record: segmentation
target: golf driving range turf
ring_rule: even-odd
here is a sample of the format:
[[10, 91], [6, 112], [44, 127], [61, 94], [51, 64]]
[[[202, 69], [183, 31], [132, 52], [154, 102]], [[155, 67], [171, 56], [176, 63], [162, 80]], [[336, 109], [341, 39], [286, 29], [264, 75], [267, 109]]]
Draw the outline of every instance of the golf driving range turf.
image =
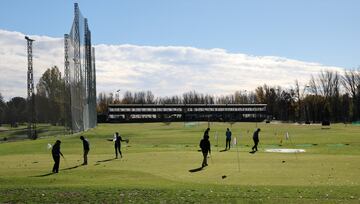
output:
[[[250, 123], [234, 123], [231, 128], [233, 137], [237, 137], [237, 147], [232, 147], [230, 151], [220, 152], [225, 146], [225, 132], [230, 123], [211, 123], [210, 139], [212, 147], [212, 157], [208, 159], [209, 166], [200, 171], [195, 170], [201, 166], [202, 154], [198, 152], [199, 144], [208, 123], [194, 123], [173, 123], [99, 124], [97, 128], [88, 131], [82, 134], [66, 135], [55, 135], [33, 141], [29, 140], [0, 143], [0, 203], [24, 202], [29, 203], [76, 203], [81, 202], [110, 203], [114, 202], [125, 203], [264, 203], [360, 203], [360, 126], [334, 124], [328, 129], [324, 129], [319, 125], [310, 125]], [[61, 150], [66, 160], [61, 158], [59, 174], [50, 174], [53, 163], [51, 151], [47, 149], [48, 143], [53, 144], [58, 138], [62, 141]], [[130, 139], [129, 144], [122, 143], [123, 159], [114, 159], [114, 144], [109, 140], [117, 130], [124, 139]], [[82, 167], [82, 143], [78, 136], [83, 135], [90, 141], [89, 165]], [[256, 126], [261, 127], [259, 151], [254, 154], [249, 154], [252, 144], [252, 134]], [[305, 149], [306, 153], [268, 153], [264, 150], [272, 148], [290, 148]], [[285, 132], [289, 132], [290, 140], [285, 140]], [[218, 147], [214, 133], [218, 131]]]

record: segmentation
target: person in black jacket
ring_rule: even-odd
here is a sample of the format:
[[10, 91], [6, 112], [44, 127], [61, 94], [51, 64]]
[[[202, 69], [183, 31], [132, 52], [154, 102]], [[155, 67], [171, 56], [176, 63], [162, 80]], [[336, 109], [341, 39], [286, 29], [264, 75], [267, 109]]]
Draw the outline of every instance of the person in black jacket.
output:
[[81, 141], [82, 139], [83, 145], [83, 155], [84, 161], [82, 165], [87, 165], [88, 163], [87, 155], [88, 155], [90, 148], [90, 146], [88, 140], [83, 137], [85, 136], [80, 136]]
[[59, 169], [60, 161], [60, 154], [63, 158], [64, 157], [60, 150], [60, 146], [61, 142], [60, 140], [57, 140], [55, 144], [53, 145], [52, 150], [52, 156], [55, 163], [54, 164], [52, 172], [54, 173], [58, 173]]
[[225, 150], [230, 150], [231, 139], [232, 133], [229, 128], [227, 128], [226, 135], [226, 146]]
[[207, 161], [208, 152], [210, 155], [211, 153], [210, 143], [208, 133], [209, 129], [210, 130], [208, 127], [207, 132], [206, 130], [203, 138], [200, 142], [200, 146], [203, 156], [202, 168], [206, 166], [208, 166]]
[[115, 136], [113, 140], [108, 140], [110, 141], [114, 141], [115, 152], [116, 158], [117, 160], [118, 156], [118, 152], [119, 152], [121, 159], [122, 157], [121, 146], [121, 142], [124, 141], [128, 143], [129, 140], [123, 140], [121, 136], [120, 136], [118, 132], [117, 133], [116, 131]]
[[252, 152], [254, 153], [259, 150], [257, 148], [259, 141], [259, 132], [262, 130], [259, 128], [254, 132], [253, 136], [254, 146], [252, 148]]
[[207, 136], [209, 137], [209, 134], [210, 128], [207, 128], [204, 133], [204, 137]]

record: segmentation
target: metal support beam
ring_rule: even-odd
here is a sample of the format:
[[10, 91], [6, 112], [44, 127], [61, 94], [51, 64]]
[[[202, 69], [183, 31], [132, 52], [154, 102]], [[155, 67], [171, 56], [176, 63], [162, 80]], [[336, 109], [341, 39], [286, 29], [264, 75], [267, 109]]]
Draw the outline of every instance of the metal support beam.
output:
[[70, 84], [69, 61], [69, 36], [70, 35], [66, 34], [64, 36], [64, 59], [65, 57], [64, 62], [64, 71], [65, 85], [69, 85]]
[[27, 52], [28, 62], [27, 83], [27, 90], [28, 94], [27, 98], [28, 112], [28, 137], [32, 139], [36, 139], [37, 138], [36, 127], [35, 98], [34, 86], [33, 75], [33, 70], [32, 49], [32, 43], [34, 40], [29, 38], [28, 36], [24, 36], [27, 41]]

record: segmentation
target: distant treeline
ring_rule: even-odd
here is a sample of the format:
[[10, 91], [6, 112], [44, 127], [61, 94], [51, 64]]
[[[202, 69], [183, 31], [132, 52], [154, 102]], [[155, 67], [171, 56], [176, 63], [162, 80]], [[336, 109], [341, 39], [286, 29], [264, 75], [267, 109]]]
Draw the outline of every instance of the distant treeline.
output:
[[[41, 123], [49, 123], [55, 125], [62, 125], [66, 122], [65, 115], [69, 116], [65, 112], [64, 106], [65, 89], [65, 84], [60, 72], [58, 68], [55, 65], [54, 67], [47, 69], [43, 74], [36, 85], [35, 104], [36, 122]], [[0, 124], [10, 124], [14, 125], [20, 123], [24, 123], [28, 121], [29, 114], [28, 113], [28, 102], [25, 98], [21, 97], [15, 97], [6, 102], [4, 100], [0, 92]]]
[[237, 91], [233, 94], [217, 96], [199, 93], [195, 91], [187, 92], [181, 95], [161, 97], [155, 97], [151, 91], [146, 91], [134, 92], [126, 91], [121, 98], [117, 95], [102, 93], [98, 94], [98, 100], [97, 111], [101, 114], [106, 114], [108, 104], [112, 103], [119, 104], [245, 104], [258, 103], [267, 104], [269, 119], [273, 119], [287, 121], [312, 122], [312, 123], [324, 121], [341, 122], [347, 122], [360, 120], [360, 69], [346, 71], [342, 74], [332, 71], [322, 71], [316, 76], [312, 76], [307, 85], [300, 86], [297, 80], [291, 88], [284, 88], [280, 86], [269, 86], [265, 84], [256, 88], [255, 90], [250, 90]]
[[[284, 88], [280, 86], [269, 86], [265, 84], [256, 88], [255, 90], [247, 90], [237, 91], [233, 94], [217, 96], [190, 91], [180, 95], [161, 97], [155, 97], [151, 91], [146, 91], [134, 92], [126, 91], [121, 98], [113, 94], [99, 93], [97, 101], [97, 113], [106, 115], [108, 103], [131, 104], [247, 104], [258, 103], [267, 104], [269, 119], [273, 119], [285, 121], [313, 122], [320, 122], [326, 120], [334, 122], [347, 122], [360, 120], [360, 69], [356, 70], [351, 70], [340, 73], [332, 71], [322, 71], [317, 75], [312, 77], [306, 85], [300, 85], [296, 80], [291, 88]], [[66, 95], [64, 79], [56, 66], [45, 71], [36, 86], [36, 94], [34, 95], [36, 103], [36, 119], [38, 123], [64, 124], [70, 121], [70, 112], [66, 110], [66, 98], [71, 97]], [[28, 120], [27, 107], [27, 99], [20, 97], [15, 97], [6, 102], [0, 92], [0, 124], [6, 123], [11, 124], [26, 122]]]

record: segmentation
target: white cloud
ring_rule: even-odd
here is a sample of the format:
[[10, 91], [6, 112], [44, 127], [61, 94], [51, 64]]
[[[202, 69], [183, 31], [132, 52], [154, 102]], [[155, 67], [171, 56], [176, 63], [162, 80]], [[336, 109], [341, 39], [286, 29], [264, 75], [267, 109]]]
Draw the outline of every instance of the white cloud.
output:
[[[161, 46], [111, 45], [96, 44], [97, 92], [111, 92], [119, 89], [136, 91], [143, 90], [152, 90], [154, 94], [159, 96], [179, 94], [184, 92], [194, 90], [204, 93], [220, 95], [231, 93], [237, 90], [251, 90], [265, 83], [271, 85], [292, 86], [296, 78], [303, 83], [307, 82], [312, 74], [316, 74], [321, 70], [331, 69], [342, 72], [343, 68], [338, 67], [324, 66], [318, 63], [306, 62], [273, 56], [254, 56], [238, 53], [230, 53], [222, 49], [200, 49], [192, 47], [168, 46]], [[26, 96], [26, 73], [27, 69], [26, 42], [22, 33], [3, 30], [0, 30], [0, 92], [8, 99], [14, 96]], [[44, 36], [29, 36], [35, 40], [33, 48], [34, 58], [34, 78], [36, 83], [41, 75], [47, 68], [56, 65], [63, 71], [63, 39]]]
[[[27, 94], [27, 52], [26, 41], [24, 38], [24, 34], [17, 32], [13, 32], [4, 30], [0, 30], [0, 92], [7, 100], [15, 96], [21, 96], [25, 97]], [[29, 36], [36, 41], [33, 44], [33, 62], [35, 86], [41, 75], [46, 69], [56, 65], [61, 69], [63, 62], [63, 40], [61, 39], [44, 36]]]

